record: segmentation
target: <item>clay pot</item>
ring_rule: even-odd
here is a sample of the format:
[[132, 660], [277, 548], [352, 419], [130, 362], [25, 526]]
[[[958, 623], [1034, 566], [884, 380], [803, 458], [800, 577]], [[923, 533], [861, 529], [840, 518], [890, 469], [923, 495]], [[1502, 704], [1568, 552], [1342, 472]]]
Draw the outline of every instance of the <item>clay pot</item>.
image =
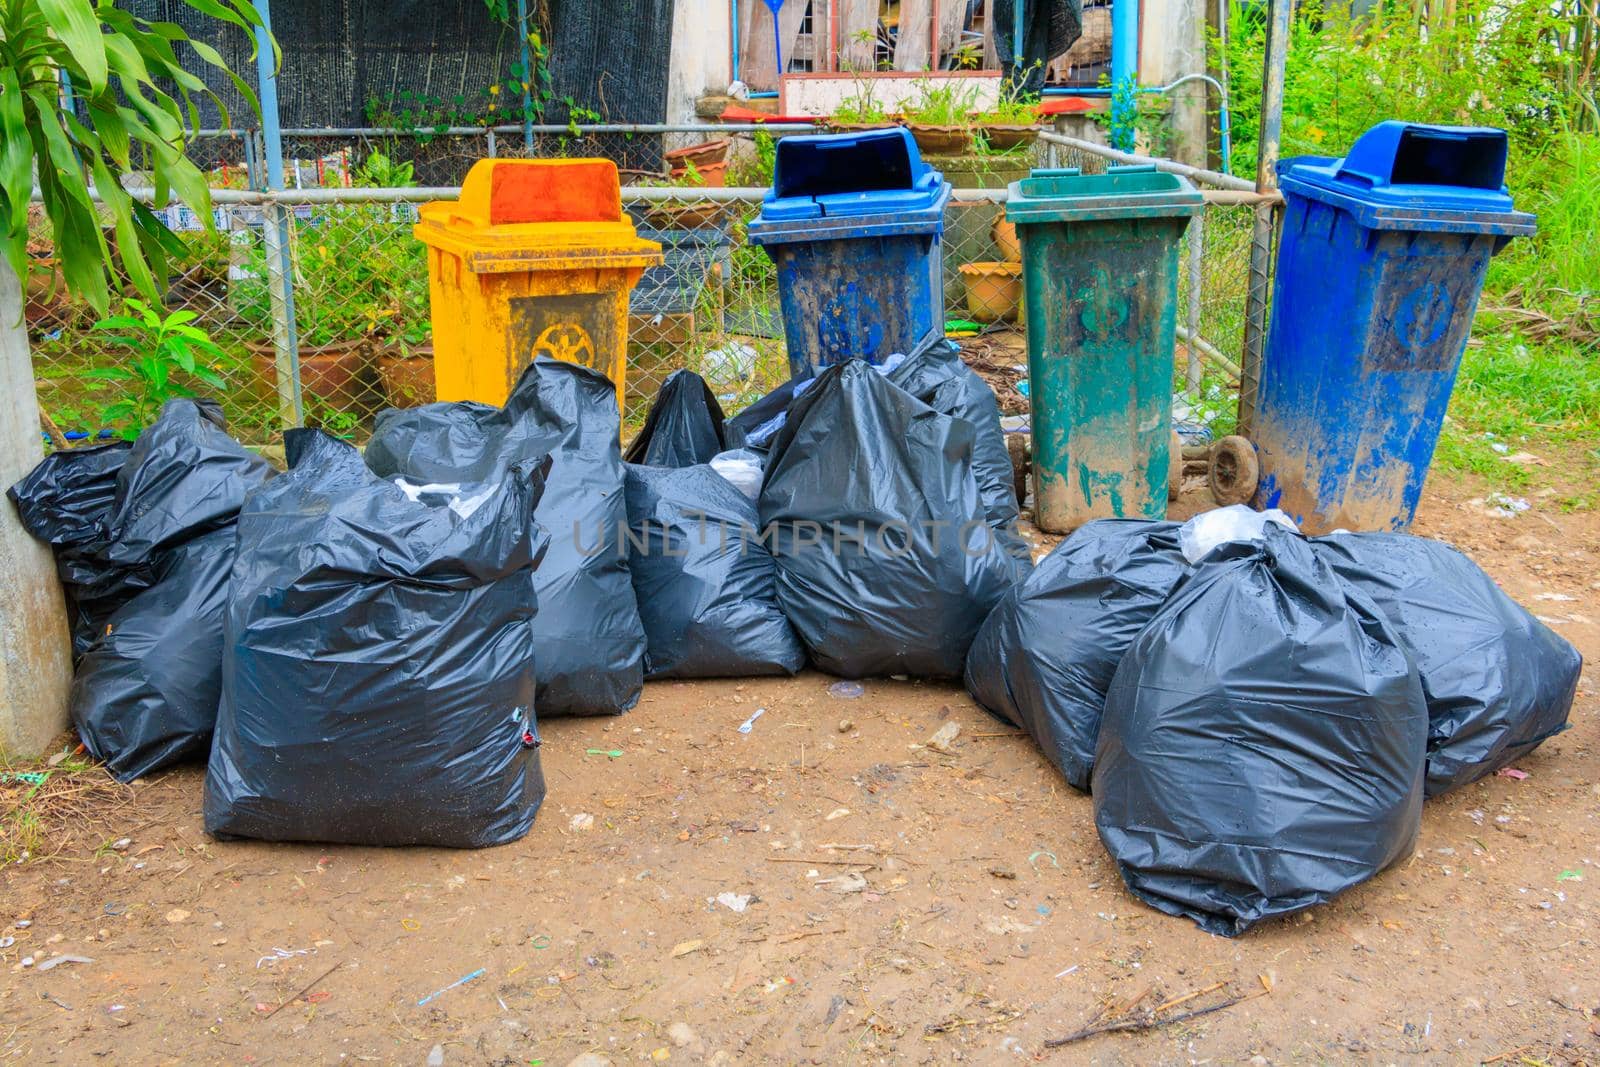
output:
[[398, 348], [382, 349], [377, 356], [378, 371], [385, 399], [390, 407], [399, 408], [414, 407], [435, 402], [436, 396], [433, 349], [430, 344], [411, 347], [408, 355]]
[[1014, 224], [1006, 220], [1003, 208], [997, 215], [991, 227], [991, 235], [997, 246], [1004, 261], [1014, 263], [1021, 261], [1021, 250], [1020, 241]]
[[[301, 393], [342, 407], [371, 408], [373, 400], [372, 344], [367, 338], [315, 347], [301, 347], [299, 354]], [[255, 373], [269, 395], [277, 389], [276, 350], [271, 343], [253, 343], [247, 346]]]
[[[697, 167], [697, 171], [702, 183], [702, 187], [713, 188], [720, 188], [725, 186], [727, 168], [729, 164], [725, 160]], [[673, 171], [673, 177], [680, 177], [685, 171]]]
[[830, 119], [825, 123], [825, 127], [828, 132], [841, 133], [854, 133], [893, 128], [899, 124], [890, 121], [864, 122], [834, 120]]
[[686, 164], [692, 162], [699, 170], [708, 165], [724, 161], [731, 146], [731, 138], [720, 138], [694, 145], [676, 149], [666, 152], [663, 157], [673, 172], [680, 172], [686, 169]]
[[973, 149], [973, 133], [970, 128], [961, 126], [927, 125], [912, 123], [908, 126], [920, 150], [925, 155], [964, 155]]
[[1017, 320], [1023, 293], [1020, 263], [992, 262], [977, 262], [960, 265], [959, 269], [963, 278], [968, 316], [976, 321], [987, 322], [1000, 321], [1013, 322]]
[[997, 124], [982, 126], [988, 146], [993, 150], [1000, 151], [1031, 145], [1037, 138], [1040, 131], [1036, 126], [1017, 124]]
[[[730, 208], [729, 203], [706, 201], [695, 203], [675, 204], [668, 202], [653, 202], [642, 206], [641, 213], [646, 224], [654, 228], [664, 230], [676, 229], [685, 230], [702, 228], [717, 224], [725, 217]], [[691, 190], [686, 196], [693, 195]]]
[[24, 319], [30, 326], [48, 327], [64, 320], [67, 313], [67, 290], [60, 265], [54, 257], [30, 257], [28, 273], [25, 280]]

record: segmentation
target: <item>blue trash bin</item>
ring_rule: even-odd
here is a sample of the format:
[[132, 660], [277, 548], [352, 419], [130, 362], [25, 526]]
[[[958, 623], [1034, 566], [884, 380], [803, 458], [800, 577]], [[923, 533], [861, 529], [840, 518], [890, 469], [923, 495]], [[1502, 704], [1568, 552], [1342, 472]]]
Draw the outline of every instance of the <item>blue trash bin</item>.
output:
[[1251, 435], [1261, 464], [1254, 506], [1283, 508], [1310, 534], [1334, 530], [1403, 530], [1411, 524], [1432, 457], [1490, 259], [1514, 236], [1534, 233], [1534, 216], [1516, 211], [1505, 188], [1506, 134], [1499, 129], [1432, 126], [1389, 121], [1368, 130], [1342, 159], [1298, 156], [1278, 163], [1279, 182], [1285, 201], [1271, 317]]
[[857, 358], [879, 364], [894, 353], [908, 353], [944, 327], [942, 234], [951, 185], [923, 162], [909, 131], [897, 128], [852, 134], [785, 137], [777, 143], [774, 184], [747, 230], [749, 241], [764, 248], [777, 267], [779, 293], [791, 374], [811, 377], [829, 365]]

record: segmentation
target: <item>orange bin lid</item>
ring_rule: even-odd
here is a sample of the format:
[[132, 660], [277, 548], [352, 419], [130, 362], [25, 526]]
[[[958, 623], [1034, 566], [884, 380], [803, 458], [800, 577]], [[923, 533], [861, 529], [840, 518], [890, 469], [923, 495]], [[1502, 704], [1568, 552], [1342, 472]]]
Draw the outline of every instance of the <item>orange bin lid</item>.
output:
[[618, 170], [608, 159], [483, 159], [474, 164], [466, 177], [459, 200], [422, 204], [414, 234], [427, 245], [461, 255], [475, 272], [615, 266], [652, 266], [661, 261], [660, 244], [638, 238], [632, 221], [622, 210]]

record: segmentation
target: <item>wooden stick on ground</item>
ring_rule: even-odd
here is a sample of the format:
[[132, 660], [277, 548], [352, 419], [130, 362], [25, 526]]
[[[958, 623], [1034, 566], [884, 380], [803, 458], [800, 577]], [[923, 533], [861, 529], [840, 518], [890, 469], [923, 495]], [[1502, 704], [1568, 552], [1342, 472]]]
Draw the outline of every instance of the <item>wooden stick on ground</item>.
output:
[[335, 962], [335, 964], [271, 1011], [264, 1018], [269, 1019], [289, 1005], [304, 996], [341, 966], [343, 961]]
[[1061, 1038], [1048, 1039], [1043, 1043], [1044, 1047], [1053, 1048], [1075, 1043], [1105, 1033], [1153, 1030], [1223, 1010], [1266, 994], [1261, 992], [1246, 996], [1232, 997], [1217, 1004], [1164, 1018], [1157, 1018], [1153, 1013], [1134, 1019], [1127, 1019], [1090, 1026]]
[[1152, 1013], [1158, 1015], [1162, 1012], [1222, 988], [1227, 985], [1227, 981], [1220, 981], [1212, 985], [1166, 1001], [1156, 1007]]

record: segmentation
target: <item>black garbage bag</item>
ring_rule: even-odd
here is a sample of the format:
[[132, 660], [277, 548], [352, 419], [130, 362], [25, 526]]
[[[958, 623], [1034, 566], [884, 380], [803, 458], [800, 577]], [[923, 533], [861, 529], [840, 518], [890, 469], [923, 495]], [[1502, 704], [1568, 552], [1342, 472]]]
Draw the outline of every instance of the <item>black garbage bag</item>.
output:
[[602, 374], [577, 365], [540, 357], [523, 373], [503, 408], [468, 402], [442, 403], [380, 413], [365, 457], [370, 468], [384, 478], [399, 475], [418, 483], [491, 482], [499, 471], [551, 455], [554, 462], [535, 518], [549, 533], [549, 550], [534, 579], [541, 609], [534, 621], [540, 716], [621, 714], [636, 703], [642, 688], [645, 639], [627, 563], [626, 512], [619, 440], [620, 420], [614, 388]]
[[692, 371], [681, 369], [670, 374], [658, 391], [641, 430], [631, 443], [623, 459], [629, 463], [660, 467], [682, 467], [706, 462], [725, 449], [724, 419], [720, 404], [702, 377]]
[[236, 529], [230, 525], [199, 536], [162, 554], [162, 565], [153, 585], [137, 594], [109, 617], [101, 634], [77, 666], [69, 704], [73, 722], [90, 753], [105, 761], [110, 774], [125, 782], [208, 752], [220, 700], [223, 644], [223, 621], [236, 545]]
[[[941, 414], [964, 419], [974, 425], [973, 466], [987, 520], [1022, 573], [1031, 566], [1030, 558], [1016, 528], [1019, 512], [1013, 469], [1001, 426], [999, 405], [989, 385], [961, 359], [959, 346], [943, 337], [932, 338], [884, 372], [889, 380]], [[809, 389], [814, 379], [791, 379], [725, 422], [726, 448], [742, 447], [763, 453], [775, 438], [796, 401]]]
[[107, 445], [53, 451], [7, 492], [27, 533], [51, 546], [66, 600], [75, 661], [83, 655], [103, 629], [106, 619], [149, 582], [147, 575], [135, 574], [104, 559], [110, 536], [107, 525], [119, 474], [132, 447], [129, 441], [117, 441]]
[[1511, 599], [1473, 561], [1447, 545], [1424, 538], [1394, 533], [1337, 533], [1311, 542], [1322, 559], [1350, 586], [1371, 597], [1389, 619], [1397, 636], [1415, 659], [1427, 701], [1429, 720], [1425, 793], [1431, 798], [1482, 778], [1524, 756], [1548, 738], [1566, 729], [1583, 662], [1579, 651]]
[[1089, 522], [1061, 543], [1001, 599], [978, 632], [967, 658], [964, 684], [975, 700], [996, 716], [1026, 730], [1074, 788], [1088, 791], [1106, 693], [1124, 653], [1190, 569], [1179, 547], [1177, 523], [1112, 519]]
[[1132, 893], [1161, 911], [1188, 916], [1209, 932], [1234, 936], [1260, 921], [1324, 902], [1409, 854], [1420, 823], [1427, 712], [1415, 664], [1373, 600], [1343, 584], [1301, 536], [1269, 524], [1260, 543], [1235, 543], [1212, 550], [1142, 631], [1123, 658], [1108, 693], [1093, 773], [1096, 828]]
[[630, 570], [647, 639], [646, 674], [649, 678], [739, 677], [797, 673], [806, 663], [805, 651], [777, 603], [777, 565], [759, 537], [756, 504], [706, 464], [674, 468], [627, 465], [626, 496], [630, 527]]
[[233, 522], [247, 493], [274, 473], [267, 461], [229, 436], [215, 404], [188, 399], [168, 400], [156, 422], [140, 433], [119, 473], [115, 498], [107, 519], [110, 541], [105, 557], [112, 563], [149, 569], [159, 565], [159, 552], [201, 534]]
[[1000, 421], [1000, 407], [991, 387], [961, 359], [959, 346], [942, 336], [925, 343], [888, 373], [889, 380], [940, 413], [968, 420], [974, 427], [973, 466], [988, 523], [1001, 536], [1011, 557], [1028, 564], [1029, 556], [1015, 529], [1019, 514], [1013, 469]]
[[113, 500], [106, 514], [107, 542], [100, 555], [129, 585], [146, 586], [107, 617], [76, 668], [68, 712], [87, 749], [124, 782], [207, 752], [217, 714], [222, 670], [222, 622], [235, 546], [234, 522], [248, 494], [273, 476], [271, 465], [227, 435], [216, 406], [183, 398], [167, 402], [156, 422], [141, 433], [118, 473]]
[[544, 795], [535, 718], [532, 573], [544, 552], [546, 535], [529, 521], [548, 466], [513, 466], [487, 483], [408, 491], [373, 475], [353, 448], [318, 431], [289, 432], [290, 470], [253, 495], [238, 520], [239, 552], [227, 614], [222, 706], [205, 786], [204, 827], [215, 836], [383, 845], [488, 846], [516, 840], [528, 831]]
[[973, 427], [967, 421], [939, 414], [858, 360], [830, 368], [797, 401], [772, 445], [759, 504], [760, 517], [779, 568], [778, 599], [817, 667], [845, 677], [903, 674], [931, 677], [959, 677], [974, 633], [1013, 580], [1013, 564], [987, 524], [973, 469]]

